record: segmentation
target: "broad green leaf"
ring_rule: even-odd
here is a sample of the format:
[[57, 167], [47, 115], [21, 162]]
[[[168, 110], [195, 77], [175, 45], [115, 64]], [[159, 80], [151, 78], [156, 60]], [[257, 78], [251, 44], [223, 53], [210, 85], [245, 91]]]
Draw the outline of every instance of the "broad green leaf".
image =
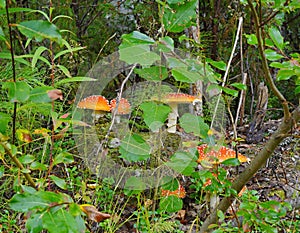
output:
[[225, 71], [226, 69], [226, 63], [222, 61], [214, 61], [210, 59], [208, 60], [209, 64], [210, 64], [215, 67], [219, 69], [220, 70], [221, 70]]
[[39, 58], [40, 60], [41, 55], [44, 51], [48, 51], [48, 48], [44, 47], [45, 46], [41, 46], [37, 48], [34, 54], [32, 59], [32, 63], [30, 64], [32, 64], [32, 68], [35, 68], [36, 64], [38, 60]]
[[230, 166], [236, 166], [240, 165], [239, 159], [237, 158], [231, 158], [229, 159], [228, 159], [222, 162], [223, 165]]
[[158, 66], [152, 66], [148, 68], [139, 69], [135, 69], [134, 72], [143, 78], [149, 81], [161, 81], [167, 78], [168, 76], [168, 72], [166, 67]]
[[55, 83], [56, 88], [57, 87], [63, 84], [75, 82], [93, 81], [94, 81], [98, 80], [93, 78], [87, 77], [81, 77], [77, 76], [79, 77], [75, 77], [67, 78], [63, 79]]
[[25, 155], [24, 155], [20, 157], [19, 156], [19, 161], [23, 164], [28, 164], [34, 161], [35, 159], [35, 157], [33, 155], [27, 154]]
[[222, 87], [223, 92], [224, 92], [229, 95], [236, 97], [237, 97], [239, 92], [236, 90], [231, 89], [226, 87]]
[[26, 223], [26, 227], [29, 233], [39, 233], [43, 230], [43, 226], [41, 217], [41, 213], [31, 213], [29, 218], [27, 219]]
[[78, 219], [76, 219], [68, 212], [65, 209], [61, 208], [57, 210], [57, 211], [53, 209], [44, 213], [42, 216], [43, 227], [49, 231], [49, 233], [74, 233], [83, 232], [81, 231], [85, 229], [78, 229], [78, 222], [77, 224]]
[[160, 51], [165, 52], [169, 52], [174, 51], [174, 42], [172, 38], [168, 36], [167, 36], [165, 37], [164, 37], [159, 40], [158, 47]]
[[[26, 12], [29, 12], [33, 10], [29, 8], [9, 8], [8, 11], [10, 13]], [[0, 15], [4, 15], [6, 14], [6, 10], [4, 9], [5, 10], [0, 10]]]
[[203, 78], [198, 72], [192, 71], [187, 70], [187, 68], [183, 67], [172, 68], [172, 75], [174, 76], [175, 80], [188, 83], [195, 83], [196, 81], [203, 80]]
[[[35, 192], [35, 194], [27, 193], [24, 193], [20, 194], [15, 194], [9, 203], [10, 208], [16, 211], [21, 212], [27, 212], [30, 210], [35, 209], [36, 211], [40, 209], [48, 208], [52, 202], [53, 201], [46, 200], [42, 197], [38, 196]], [[53, 202], [57, 201], [54, 198]]]
[[268, 60], [273, 61], [278, 60], [282, 58], [283, 58], [283, 56], [279, 54], [275, 51], [271, 49], [267, 49], [263, 52], [265, 52], [265, 55]]
[[19, 81], [15, 82], [4, 82], [1, 88], [8, 89], [8, 97], [10, 102], [24, 102], [29, 98], [30, 94], [31, 87], [25, 82], [23, 81]]
[[46, 171], [47, 169], [47, 165], [46, 165], [43, 163], [37, 162], [39, 161], [35, 161], [30, 164], [30, 168], [31, 170], [35, 170]]
[[182, 209], [183, 205], [183, 201], [179, 198], [173, 195], [167, 197], [165, 197], [160, 200], [159, 207], [160, 210], [168, 212], [176, 212]]
[[245, 35], [247, 39], [247, 43], [251, 45], [257, 45], [258, 43], [257, 38], [255, 34], [251, 34], [249, 35]]
[[132, 134], [134, 135], [129, 135], [124, 138], [120, 146], [119, 152], [122, 153], [120, 157], [132, 162], [141, 161], [148, 159], [150, 156], [150, 152], [151, 148], [150, 147], [142, 137], [136, 134]]
[[280, 49], [281, 51], [284, 47], [284, 43], [283, 38], [279, 30], [274, 26], [273, 26], [269, 28], [269, 34], [276, 47]]
[[297, 94], [299, 94], [300, 92], [300, 86], [297, 86], [295, 89], [294, 93]]
[[195, 136], [199, 136], [203, 138], [206, 138], [208, 135], [209, 127], [204, 121], [202, 117], [193, 115], [194, 114], [186, 113], [180, 118], [180, 126], [188, 133], [194, 133]]
[[129, 64], [133, 64], [135, 63], [139, 64], [143, 66], [149, 66], [153, 64], [156, 61], [160, 60], [160, 56], [155, 53], [150, 51], [150, 47], [147, 45], [136, 45], [138, 46], [127, 47], [122, 49], [121, 48], [119, 52], [120, 54], [120, 60], [124, 61]]
[[36, 87], [32, 89], [30, 93], [30, 97], [29, 100], [35, 103], [45, 103], [53, 101], [49, 98], [48, 91], [53, 90], [53, 88], [51, 87], [45, 86], [43, 87]]
[[65, 181], [65, 180], [53, 175], [51, 175], [49, 176], [52, 181], [60, 188], [64, 190], [68, 189], [67, 188], [67, 185]]
[[292, 67], [291, 66], [290, 62], [281, 62], [283, 63], [277, 62], [274, 62], [270, 63], [270, 66], [276, 68], [284, 68], [288, 69]]
[[192, 174], [195, 170], [195, 168], [197, 165], [196, 160], [197, 160], [196, 156], [188, 152], [176, 152], [170, 159], [170, 161], [166, 162], [166, 165], [171, 168], [175, 171], [183, 175], [187, 175], [188, 176]]
[[60, 163], [69, 164], [74, 162], [74, 158], [72, 154], [68, 152], [62, 151], [64, 152], [62, 152], [55, 156], [53, 161], [53, 165], [56, 165]]
[[32, 21], [28, 21], [20, 22], [22, 23], [16, 25], [22, 34], [23, 34], [30, 39], [36, 39], [36, 41], [40, 42], [44, 39], [49, 39], [55, 41], [60, 44], [62, 43], [61, 39], [62, 39], [61, 35], [59, 31], [55, 25], [50, 23], [51, 22], [40, 20], [30, 20]]
[[171, 109], [170, 107], [162, 104], [158, 104], [154, 102], [145, 102], [144, 104], [143, 102], [140, 106], [143, 111], [143, 117], [146, 124], [151, 130], [152, 131], [157, 131], [164, 123], [168, 117], [169, 112], [170, 114]]
[[240, 90], [246, 90], [247, 88], [248, 87], [244, 84], [240, 83], [234, 83], [230, 84], [230, 85]]
[[165, 190], [175, 191], [176, 190], [179, 188], [179, 183], [177, 179], [169, 176], [166, 176], [165, 178], [164, 176], [161, 182], [162, 183], [161, 188]]
[[5, 134], [8, 127], [8, 124], [11, 120], [11, 116], [5, 113], [1, 112], [0, 113], [0, 133]]
[[187, 28], [193, 24], [192, 20], [195, 19], [196, 15], [196, 10], [197, 0], [193, 0], [189, 1], [184, 2], [186, 3], [180, 4], [171, 4], [167, 7], [164, 8], [163, 21], [164, 26], [166, 31], [171, 32], [181, 32], [186, 28]]
[[134, 177], [129, 177], [126, 182], [124, 188], [124, 193], [127, 195], [137, 194], [143, 191], [147, 188], [147, 186], [143, 179], [140, 177], [136, 177], [132, 176]]
[[129, 34], [126, 34], [122, 35], [122, 42], [119, 48], [119, 49], [123, 49], [129, 47], [131, 47], [139, 45], [151, 45], [155, 43], [155, 42], [153, 39], [146, 35], [140, 32], [136, 31], [133, 32]]
[[295, 75], [295, 71], [291, 69], [280, 69], [278, 72], [277, 76], [277, 80], [279, 81], [291, 79], [290, 78]]
[[[24, 59], [22, 58], [20, 57], [22, 56], [15, 56], [15, 61], [19, 63], [23, 64], [27, 66], [30, 66], [30, 63]], [[8, 59], [11, 60], [11, 54], [6, 52], [0, 52], [0, 58], [4, 59]]]

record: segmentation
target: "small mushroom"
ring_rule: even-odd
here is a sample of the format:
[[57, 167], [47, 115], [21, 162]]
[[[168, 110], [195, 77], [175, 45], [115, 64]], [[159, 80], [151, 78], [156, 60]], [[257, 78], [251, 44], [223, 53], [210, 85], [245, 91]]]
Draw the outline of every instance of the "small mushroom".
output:
[[[236, 154], [235, 150], [233, 150], [224, 146], [221, 147], [218, 151], [214, 150], [211, 150], [207, 152], [205, 152], [208, 146], [207, 144], [203, 144], [203, 145], [197, 147], [197, 148], [199, 155], [197, 162], [199, 163], [206, 162], [212, 164], [217, 165], [228, 159], [232, 158], [236, 158]], [[243, 155], [239, 153], [238, 154], [238, 159], [241, 163], [250, 161], [250, 159]]]
[[185, 190], [183, 186], [179, 184], [179, 186], [177, 190], [173, 191], [161, 189], [161, 195], [165, 197], [171, 196], [171, 195], [175, 196], [179, 198], [183, 198], [187, 195], [186, 194]]
[[167, 104], [171, 107], [172, 111], [172, 112], [169, 113], [167, 127], [168, 125], [168, 130], [166, 130], [170, 133], [174, 133], [176, 132], [176, 128], [178, 113], [178, 106], [179, 104], [188, 103], [192, 103], [193, 105], [197, 102], [198, 102], [202, 101], [195, 96], [190, 95], [181, 93], [169, 93], [161, 98], [161, 100], [162, 102]]
[[[122, 97], [117, 105], [117, 100], [115, 99], [111, 100], [110, 103], [111, 112], [114, 112], [116, 110], [116, 106], [117, 107], [116, 118], [117, 123], [121, 122], [120, 121], [120, 115], [125, 115], [130, 113], [131, 111], [131, 106], [127, 99], [123, 98]], [[118, 105], [118, 108], [117, 106]]]
[[77, 105], [78, 108], [85, 109], [89, 109], [94, 110], [94, 115], [95, 115], [97, 119], [99, 117], [104, 114], [102, 113], [109, 112], [110, 112], [110, 105], [107, 99], [104, 97], [100, 95], [94, 95], [87, 97], [80, 101]]

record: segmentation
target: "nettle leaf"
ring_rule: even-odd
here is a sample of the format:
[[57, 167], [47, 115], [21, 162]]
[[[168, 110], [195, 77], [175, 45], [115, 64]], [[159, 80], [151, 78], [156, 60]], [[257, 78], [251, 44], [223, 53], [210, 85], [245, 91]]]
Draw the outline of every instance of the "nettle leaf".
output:
[[278, 71], [277, 78], [278, 81], [287, 80], [291, 78], [292, 76], [296, 75], [295, 71], [291, 69], [282, 69]]
[[186, 68], [188, 67], [177, 67], [172, 69], [172, 75], [174, 76], [175, 80], [188, 83], [195, 83], [196, 81], [203, 80], [203, 78], [198, 72], [192, 71], [190, 71]]
[[197, 160], [196, 156], [188, 152], [176, 152], [170, 159], [170, 161], [166, 162], [166, 165], [171, 168], [175, 171], [183, 175], [187, 175], [188, 176], [192, 174], [195, 170], [195, 168], [197, 165], [196, 160]]
[[15, 82], [4, 82], [1, 88], [8, 89], [8, 97], [10, 102], [25, 102], [29, 97], [30, 92], [31, 88], [26, 82], [22, 81], [19, 81]]
[[124, 138], [120, 146], [119, 151], [122, 155], [119, 157], [126, 159], [127, 161], [134, 162], [147, 160], [150, 156], [150, 152], [151, 148], [142, 137], [136, 134], [132, 134], [134, 135], [129, 135]]
[[171, 111], [171, 108], [168, 106], [162, 104], [158, 104], [154, 102], [144, 102], [146, 103], [142, 103], [140, 106], [143, 111], [143, 117], [146, 124], [152, 131], [157, 131], [164, 123], [168, 117], [168, 115]]
[[150, 37], [140, 32], [136, 31], [133, 32], [129, 34], [126, 34], [122, 35], [122, 42], [120, 46], [119, 45], [119, 49], [123, 49], [129, 47], [131, 47], [139, 45], [151, 45], [155, 43], [155, 41]]
[[263, 52], [265, 52], [265, 55], [268, 60], [273, 61], [278, 60], [284, 57], [285, 56], [283, 56], [279, 54], [275, 51], [271, 49], [267, 49]]
[[180, 198], [173, 195], [166, 197], [161, 199], [159, 205], [160, 210], [168, 212], [176, 212], [182, 209], [183, 205], [183, 201]]
[[190, 0], [192, 1], [187, 1], [182, 4], [170, 4], [169, 7], [165, 7], [164, 10], [163, 19], [163, 23], [166, 31], [173, 32], [181, 32], [186, 28], [192, 25], [193, 24], [192, 20], [196, 17], [196, 10], [197, 0]]
[[119, 53], [120, 55], [120, 60], [124, 61], [129, 64], [139, 63], [141, 66], [149, 66], [153, 64], [156, 61], [160, 60], [160, 56], [155, 53], [150, 51], [150, 49], [149, 45], [136, 45], [138, 46], [133, 46], [120, 49]]
[[5, 113], [0, 112], [0, 133], [5, 134], [6, 131], [8, 127], [8, 123], [10, 122], [11, 118], [11, 116]]
[[168, 76], [168, 72], [166, 67], [158, 66], [152, 66], [148, 68], [139, 69], [135, 69], [134, 72], [143, 78], [149, 81], [161, 81], [167, 78]]
[[30, 21], [25, 21], [18, 24], [17, 25], [18, 28], [21, 33], [30, 39], [36, 39], [36, 41], [40, 42], [44, 39], [49, 39], [55, 41], [60, 44], [62, 44], [62, 38], [60, 33], [57, 27], [53, 24], [47, 21], [39, 20], [32, 20]]
[[180, 126], [188, 133], [194, 133], [195, 136], [199, 136], [203, 138], [209, 137], [208, 136], [209, 126], [206, 124], [201, 116], [196, 116], [192, 114], [188, 113], [185, 113], [180, 119]]
[[276, 27], [272, 26], [273, 27], [269, 28], [269, 34], [272, 40], [278, 49], [279, 48], [281, 50], [283, 49], [285, 44], [284, 43], [284, 42], [283, 38], [280, 32]]

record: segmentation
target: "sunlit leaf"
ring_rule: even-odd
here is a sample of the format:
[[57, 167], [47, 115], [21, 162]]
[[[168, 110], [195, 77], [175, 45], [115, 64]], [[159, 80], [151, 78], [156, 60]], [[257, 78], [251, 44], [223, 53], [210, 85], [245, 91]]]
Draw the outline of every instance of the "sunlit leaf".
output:
[[257, 38], [255, 34], [251, 34], [249, 35], [245, 35], [247, 39], [247, 43], [251, 45], [257, 45], [258, 43], [258, 42]]
[[246, 90], [247, 88], [248, 87], [244, 84], [240, 83], [234, 83], [230, 84], [230, 85], [240, 90]]
[[155, 43], [155, 41], [153, 39], [146, 35], [140, 32], [136, 31], [133, 32], [129, 34], [126, 34], [122, 35], [122, 42], [119, 48], [122, 49], [126, 48], [127, 47], [132, 47], [138, 45], [150, 45]]
[[269, 28], [269, 34], [272, 40], [278, 49], [279, 48], [281, 51], [284, 47], [284, 43], [283, 38], [279, 30], [274, 26], [273, 26]]
[[295, 71], [292, 69], [280, 69], [278, 72], [277, 76], [277, 80], [279, 81], [291, 79], [290, 78], [295, 75]]
[[94, 81], [98, 80], [93, 78], [87, 77], [83, 77], [77, 76], [79, 77], [75, 76], [77, 77], [66, 78], [59, 81], [55, 83], [56, 88], [57, 87], [63, 84], [75, 82], [93, 81]]
[[279, 60], [279, 59], [283, 58], [283, 56], [279, 54], [275, 51], [271, 49], [267, 49], [264, 51], [267, 59], [271, 61]]
[[53, 24], [47, 21], [39, 20], [32, 20], [30, 21], [24, 21], [16, 25], [22, 34], [23, 34], [30, 39], [36, 39], [36, 41], [40, 42], [44, 39], [49, 39], [57, 42], [60, 44], [62, 43], [61, 39], [62, 39], [61, 35], [57, 27]]
[[223, 92], [224, 92], [229, 95], [236, 97], [237, 97], [239, 92], [236, 90], [231, 89], [226, 87], [222, 87]]
[[143, 78], [149, 81], [161, 81], [167, 78], [168, 76], [168, 72], [166, 67], [158, 66], [152, 66], [148, 68], [139, 69], [135, 69], [134, 72], [139, 75]]

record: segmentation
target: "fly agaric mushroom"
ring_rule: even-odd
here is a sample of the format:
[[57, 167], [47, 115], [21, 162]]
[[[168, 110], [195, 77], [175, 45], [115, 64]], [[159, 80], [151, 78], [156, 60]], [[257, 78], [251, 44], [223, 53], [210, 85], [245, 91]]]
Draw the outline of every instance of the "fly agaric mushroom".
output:
[[161, 189], [161, 195], [165, 197], [172, 196], [172, 195], [177, 197], [179, 198], [183, 198], [187, 195], [186, 194], [185, 190], [183, 186], [179, 184], [179, 186], [177, 190], [173, 191]]
[[100, 95], [93, 95], [88, 97], [87, 97], [80, 101], [77, 105], [78, 108], [85, 109], [89, 109], [94, 110], [95, 116], [100, 116], [105, 112], [109, 112], [111, 108], [109, 103], [107, 99], [104, 97]]
[[[203, 144], [203, 145], [197, 147], [197, 148], [199, 155], [197, 162], [199, 163], [204, 162], [208, 162], [208, 163], [216, 165], [219, 164], [228, 159], [235, 158], [236, 158], [236, 154], [235, 150], [222, 146], [218, 151], [214, 150], [213, 150], [206, 152], [204, 151], [206, 150], [208, 146], [207, 144]], [[239, 162], [248, 162], [251, 160], [250, 159], [243, 155], [239, 153], [238, 154], [238, 158]]]
[[198, 102], [202, 101], [195, 96], [190, 95], [181, 93], [169, 93], [162, 97], [161, 100], [162, 102], [167, 104], [171, 107], [172, 111], [172, 112], [169, 113], [167, 127], [168, 125], [168, 130], [166, 130], [170, 133], [174, 133], [176, 132], [176, 128], [178, 113], [178, 104], [188, 103], [192, 103], [193, 105], [197, 102]]
[[[122, 97], [117, 105], [117, 100], [115, 99], [111, 100], [110, 103], [111, 111], [114, 112], [116, 108], [117, 107], [116, 118], [117, 123], [121, 122], [120, 121], [120, 119], [119, 115], [124, 115], [129, 114], [131, 110], [131, 106], [127, 99], [123, 98]], [[117, 106], [118, 105], [118, 108]]]

